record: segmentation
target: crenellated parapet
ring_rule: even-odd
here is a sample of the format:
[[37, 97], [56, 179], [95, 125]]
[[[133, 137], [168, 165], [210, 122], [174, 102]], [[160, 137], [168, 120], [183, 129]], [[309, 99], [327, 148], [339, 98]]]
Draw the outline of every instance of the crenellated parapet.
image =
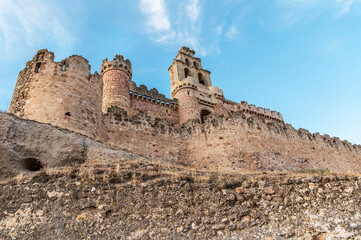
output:
[[59, 62], [54, 61], [54, 53], [46, 49], [42, 49], [37, 52], [33, 59], [27, 62], [26, 66], [19, 74], [9, 112], [20, 117], [47, 123], [51, 124], [95, 137], [99, 134], [101, 114], [102, 90], [102, 79], [98, 73], [91, 74], [91, 68], [88, 61], [84, 57], [77, 55], [73, 55]]
[[159, 93], [157, 89], [155, 88], [148, 90], [148, 89], [145, 85], [141, 85], [138, 87], [135, 82], [131, 81], [130, 88], [130, 94], [131, 98], [141, 99], [139, 100], [145, 101], [174, 109], [178, 108], [178, 100], [176, 99], [170, 99], [166, 98], [164, 94]]
[[105, 58], [102, 63], [101, 66], [101, 75], [103, 76], [105, 72], [109, 71], [110, 70], [120, 70], [126, 72], [129, 76], [130, 79], [132, 76], [132, 70], [131, 63], [129, 59], [124, 60], [124, 57], [121, 55], [117, 54], [111, 61], [108, 61], [108, 58]]
[[241, 111], [246, 114], [255, 115], [259, 116], [267, 120], [273, 120], [282, 123], [284, 123], [282, 116], [279, 112], [270, 110], [271, 109], [266, 108], [258, 107], [253, 104], [249, 104], [245, 101], [241, 101], [241, 103], [237, 103], [226, 99], [225, 104], [227, 109], [234, 112], [237, 111]]
[[273, 111], [267, 108], [267, 109], [260, 107], [256, 107], [256, 106], [252, 104], [248, 104], [246, 101], [242, 101], [240, 105], [241, 107], [240, 109], [245, 113], [251, 114], [263, 117], [266, 119], [271, 120], [275, 120], [279, 122], [283, 123], [283, 120], [282, 116], [279, 112]]

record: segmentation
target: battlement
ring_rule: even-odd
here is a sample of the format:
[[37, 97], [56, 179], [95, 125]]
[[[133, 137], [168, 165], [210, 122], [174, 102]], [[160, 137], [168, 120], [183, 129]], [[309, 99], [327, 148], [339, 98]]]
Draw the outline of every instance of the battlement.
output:
[[[70, 107], [69, 100], [75, 97], [81, 99], [85, 97], [86, 101], [81, 102], [86, 106], [92, 105], [91, 110], [85, 106], [90, 115], [95, 115], [89, 119], [99, 119], [92, 121], [98, 124], [100, 115], [105, 114], [111, 106], [121, 107], [133, 115], [140, 111], [148, 111], [153, 120], [157, 118], [164, 118], [176, 123], [181, 124], [190, 119], [197, 120], [203, 122], [203, 118], [207, 115], [216, 113], [222, 115], [226, 115], [231, 111], [241, 110], [246, 114], [261, 116], [269, 120], [283, 122], [282, 116], [277, 112], [247, 104], [246, 102], [239, 104], [234, 104], [225, 99], [222, 89], [212, 85], [209, 71], [202, 68], [200, 59], [195, 57], [195, 51], [183, 46], [178, 52], [177, 58], [173, 62], [169, 69], [171, 80], [171, 99], [166, 98], [164, 94], [159, 93], [155, 88], [149, 90], [145, 85], [137, 86], [135, 82], [131, 81], [132, 73], [131, 61], [118, 54], [110, 62], [106, 57], [101, 64], [100, 76], [98, 72], [90, 73], [91, 67], [87, 59], [78, 55], [73, 55], [59, 62], [54, 61], [54, 53], [44, 49], [38, 51], [32, 60], [28, 62], [25, 69], [20, 72], [12, 103], [9, 110], [19, 116], [33, 116], [33, 118], [41, 118], [49, 112], [54, 112], [48, 107], [43, 106], [45, 102], [54, 102], [54, 110], [58, 106], [61, 111], [57, 111], [57, 115], [64, 111], [68, 121], [75, 119], [74, 112], [84, 112], [84, 109], [74, 110], [75, 106]], [[75, 93], [87, 85], [88, 89], [86, 98], [82, 93]], [[89, 103], [93, 93], [102, 101]], [[35, 111], [43, 114], [34, 114], [34, 109], [39, 109], [40, 102], [44, 109]], [[93, 110], [102, 104], [101, 114]], [[57, 122], [62, 120], [63, 115], [59, 115]], [[46, 116], [47, 121], [52, 121], [50, 116]], [[78, 116], [78, 125], [83, 117]], [[38, 96], [39, 92], [45, 93], [42, 97]], [[63, 126], [70, 123], [57, 123]], [[54, 91], [64, 88], [63, 92]], [[37, 82], [43, 82], [40, 86]], [[59, 97], [54, 99], [55, 95]], [[80, 128], [85, 129], [85, 126]]]
[[170, 99], [166, 98], [164, 94], [160, 94], [156, 88], [149, 90], [148, 89], [145, 85], [141, 85], [137, 87], [136, 83], [132, 81], [130, 85], [130, 92], [131, 98], [135, 98], [150, 102], [150, 103], [157, 104], [162, 106], [171, 108], [176, 109], [178, 106], [178, 100], [176, 99]]
[[245, 101], [238, 103], [226, 99], [221, 88], [212, 85], [209, 71], [203, 69], [198, 58], [194, 57], [195, 51], [183, 46], [169, 68], [171, 84], [171, 100], [154, 88], [149, 89], [144, 85], [137, 85], [132, 79], [132, 63], [118, 54], [113, 60], [103, 59], [100, 75], [96, 72], [91, 75], [89, 62], [81, 56], [73, 55], [59, 62], [54, 62], [54, 53], [41, 49], [19, 74], [9, 112], [19, 117], [50, 124], [100, 140], [109, 145], [117, 146], [153, 159], [164, 160], [180, 163], [198, 168], [240, 170], [249, 170], [248, 162], [252, 161], [253, 169], [270, 170], [317, 168], [326, 168], [330, 165], [334, 169], [350, 170], [356, 165], [359, 169], [361, 146], [352, 145], [348, 142], [326, 135], [312, 134], [303, 129], [296, 130], [290, 125], [284, 123], [282, 116], [279, 112], [249, 104]]
[[109, 61], [108, 62], [108, 58], [106, 58], [102, 61], [101, 68], [101, 74], [103, 77], [103, 74], [109, 70], [115, 69], [116, 70], [120, 70], [126, 72], [129, 76], [131, 79], [132, 75], [132, 68], [131, 63], [129, 59], [124, 60], [124, 57], [121, 55], [117, 54], [113, 60]]
[[227, 100], [226, 101], [226, 105], [230, 112], [231, 111], [241, 111], [246, 114], [254, 115], [262, 117], [267, 120], [273, 120], [282, 123], [284, 122], [282, 116], [279, 112], [270, 110], [271, 109], [266, 108], [258, 107], [253, 104], [249, 104], [245, 101], [241, 101], [241, 103], [237, 103], [233, 101]]

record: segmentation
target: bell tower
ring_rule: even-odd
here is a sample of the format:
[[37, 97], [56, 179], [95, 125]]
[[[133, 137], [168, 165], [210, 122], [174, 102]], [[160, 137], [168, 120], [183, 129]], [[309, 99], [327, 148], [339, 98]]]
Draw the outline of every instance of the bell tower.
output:
[[200, 58], [195, 57], [195, 51], [183, 46], [178, 52], [178, 54], [169, 68], [171, 84], [171, 98], [178, 98], [179, 109], [178, 107], [179, 123], [181, 124], [191, 119], [197, 119], [202, 122], [204, 121], [204, 117], [211, 113], [218, 113], [218, 106], [215, 111], [216, 106], [221, 104], [224, 100], [223, 91], [217, 87], [212, 86], [210, 75], [210, 71], [203, 69]]

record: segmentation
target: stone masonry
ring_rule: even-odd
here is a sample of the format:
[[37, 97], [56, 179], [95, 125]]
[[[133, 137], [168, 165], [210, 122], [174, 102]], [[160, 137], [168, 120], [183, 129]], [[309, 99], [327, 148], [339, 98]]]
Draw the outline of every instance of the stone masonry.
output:
[[361, 170], [361, 147], [326, 135], [312, 134], [303, 129], [296, 130], [290, 124], [285, 124], [280, 113], [249, 104], [245, 101], [238, 103], [226, 99], [221, 89], [212, 85], [209, 71], [202, 68], [201, 59], [194, 56], [195, 51], [183, 46], [169, 68], [171, 87], [171, 100], [154, 88], [149, 90], [145, 85], [138, 86], [132, 80], [132, 67], [130, 61], [117, 54], [113, 60], [103, 59], [100, 74], [96, 71], [91, 75], [89, 62], [81, 56], [74, 55], [60, 62], [54, 62], [54, 53], [41, 49], [19, 74], [9, 112], [18, 117], [52, 125], [88, 136], [106, 144], [122, 148], [149, 158], [178, 163], [196, 168], [219, 169], [226, 169], [230, 171], [249, 170], [268, 170], [272, 171], [317, 168], [345, 171]]

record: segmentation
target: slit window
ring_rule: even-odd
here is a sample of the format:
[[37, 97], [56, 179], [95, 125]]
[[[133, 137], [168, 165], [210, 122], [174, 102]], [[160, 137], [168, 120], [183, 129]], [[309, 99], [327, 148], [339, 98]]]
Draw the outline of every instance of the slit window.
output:
[[35, 69], [35, 73], [39, 73], [41, 69], [41, 63], [39, 62], [37, 63], [36, 64]]
[[187, 68], [184, 69], [185, 77], [186, 79], [189, 75], [190, 77], [190, 70]]
[[205, 82], [202, 74], [200, 73], [198, 73], [198, 79], [200, 84], [205, 85]]
[[190, 63], [188, 59], [186, 57], [186, 61], [185, 59], [187, 66], [190, 66]]

